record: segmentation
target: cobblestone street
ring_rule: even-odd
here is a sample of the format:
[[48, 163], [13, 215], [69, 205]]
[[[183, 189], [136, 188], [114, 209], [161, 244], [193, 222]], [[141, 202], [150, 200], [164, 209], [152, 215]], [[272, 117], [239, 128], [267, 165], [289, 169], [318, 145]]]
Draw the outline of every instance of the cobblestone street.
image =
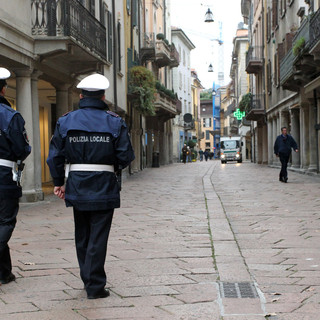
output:
[[320, 190], [319, 178], [290, 172], [288, 184], [278, 182], [278, 169], [261, 166], [247, 162], [241, 164], [231, 163], [222, 166], [219, 161], [198, 162], [194, 163], [178, 164], [145, 170], [123, 182], [122, 207], [116, 210], [110, 237], [106, 267], [111, 295], [108, 299], [88, 300], [81, 281], [75, 253], [72, 210], [65, 208], [64, 203], [50, 195], [42, 202], [31, 204], [21, 204], [17, 226], [10, 242], [16, 282], [0, 286], [0, 320], [148, 319], [219, 320], [318, 320], [320, 309], [320, 222], [319, 218]]

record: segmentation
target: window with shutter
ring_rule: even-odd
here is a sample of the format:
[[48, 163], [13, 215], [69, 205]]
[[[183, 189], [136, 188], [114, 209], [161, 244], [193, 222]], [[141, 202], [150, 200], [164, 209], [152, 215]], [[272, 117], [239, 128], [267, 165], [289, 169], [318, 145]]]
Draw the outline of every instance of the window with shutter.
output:
[[107, 54], [108, 52], [107, 60], [110, 62], [112, 62], [113, 58], [112, 50], [113, 50], [112, 42], [113, 38], [113, 34], [112, 13], [109, 11], [107, 11], [107, 37], [108, 35], [107, 44]]
[[132, 23], [133, 27], [138, 26], [138, 11], [139, 9], [138, 0], [133, 0], [132, 7]]
[[99, 6], [100, 10], [99, 8], [100, 14], [100, 19], [101, 25], [102, 23], [105, 27], [106, 26], [105, 21], [105, 13], [106, 9], [105, 4], [103, 1], [104, 0], [99, 0]]
[[288, 50], [291, 50], [293, 41], [294, 33], [286, 33], [285, 40], [285, 51], [286, 53], [290, 51]]
[[267, 66], [267, 91], [270, 96], [271, 92], [272, 80], [272, 74], [271, 76], [272, 71], [272, 67], [271, 62], [269, 59]]
[[126, 0], [126, 5], [129, 16], [131, 13], [131, 0]]
[[118, 61], [117, 60], [118, 64], [118, 72], [122, 71], [121, 70], [121, 24], [122, 23], [118, 22], [117, 27], [117, 43]]
[[95, 15], [95, 0], [89, 0], [89, 10], [92, 15]]
[[279, 56], [277, 51], [274, 55], [274, 74], [273, 76], [274, 80], [274, 84], [278, 89], [280, 81], [279, 66]]
[[270, 7], [268, 7], [267, 12], [267, 31], [266, 29], [267, 41], [269, 42], [271, 38], [271, 11]]
[[279, 7], [280, 11], [280, 15], [282, 19], [285, 15], [286, 11], [286, 4], [287, 0], [280, 0], [280, 9]]
[[272, 3], [272, 29], [274, 30], [278, 28], [278, 0], [273, 0]]

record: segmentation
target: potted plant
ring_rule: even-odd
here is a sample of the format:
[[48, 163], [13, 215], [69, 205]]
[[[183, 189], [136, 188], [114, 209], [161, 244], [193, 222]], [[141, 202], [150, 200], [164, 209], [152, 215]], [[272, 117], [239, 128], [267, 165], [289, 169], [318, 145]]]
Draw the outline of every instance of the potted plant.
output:
[[129, 92], [132, 96], [131, 100], [135, 108], [144, 115], [148, 115], [150, 116], [155, 115], [155, 111], [154, 104], [156, 90], [155, 85], [155, 79], [152, 72], [146, 68], [142, 66], [137, 66], [130, 69], [129, 74]]

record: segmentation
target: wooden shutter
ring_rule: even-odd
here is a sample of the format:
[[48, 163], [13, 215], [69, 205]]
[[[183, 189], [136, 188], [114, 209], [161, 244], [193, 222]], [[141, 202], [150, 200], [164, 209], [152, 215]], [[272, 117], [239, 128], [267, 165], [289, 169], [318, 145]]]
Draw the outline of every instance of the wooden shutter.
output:
[[118, 71], [121, 71], [121, 24], [122, 23], [118, 22], [117, 27], [117, 46], [118, 58], [117, 56], [118, 62]]
[[272, 3], [272, 26], [273, 30], [277, 28], [278, 24], [278, 0], [273, 0]]
[[291, 51], [293, 39], [294, 35], [294, 33], [286, 33], [285, 40], [285, 46], [286, 44], [285, 51], [286, 53], [289, 52], [290, 49]]
[[107, 29], [108, 41], [108, 45], [107, 43], [108, 49], [108, 61], [111, 62], [112, 62], [113, 58], [113, 38], [113, 29], [112, 18], [112, 14], [109, 10], [107, 13], [107, 17], [108, 21], [107, 20], [107, 25], [108, 31]]

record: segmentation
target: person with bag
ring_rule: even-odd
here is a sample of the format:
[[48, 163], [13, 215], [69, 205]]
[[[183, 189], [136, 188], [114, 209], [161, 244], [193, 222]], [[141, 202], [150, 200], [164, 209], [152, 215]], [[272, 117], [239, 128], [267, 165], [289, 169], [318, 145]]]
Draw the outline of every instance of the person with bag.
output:
[[[80, 275], [85, 287], [88, 299], [106, 298], [111, 294], [105, 287], [107, 279], [104, 267], [106, 257], [108, 237], [110, 232], [114, 209], [120, 207], [120, 186], [117, 177], [117, 172], [128, 166], [135, 157], [125, 122], [115, 113], [108, 111], [108, 107], [104, 101], [105, 97], [105, 90], [110, 86], [107, 78], [99, 74], [94, 74], [83, 79], [76, 87], [83, 90], [80, 96], [79, 109], [68, 113], [60, 117], [56, 125], [55, 132], [51, 140], [47, 162], [54, 182], [54, 194], [65, 201], [67, 207], [73, 207], [75, 227], [75, 239], [77, 256], [80, 269]], [[65, 185], [65, 174], [67, 178]]]

